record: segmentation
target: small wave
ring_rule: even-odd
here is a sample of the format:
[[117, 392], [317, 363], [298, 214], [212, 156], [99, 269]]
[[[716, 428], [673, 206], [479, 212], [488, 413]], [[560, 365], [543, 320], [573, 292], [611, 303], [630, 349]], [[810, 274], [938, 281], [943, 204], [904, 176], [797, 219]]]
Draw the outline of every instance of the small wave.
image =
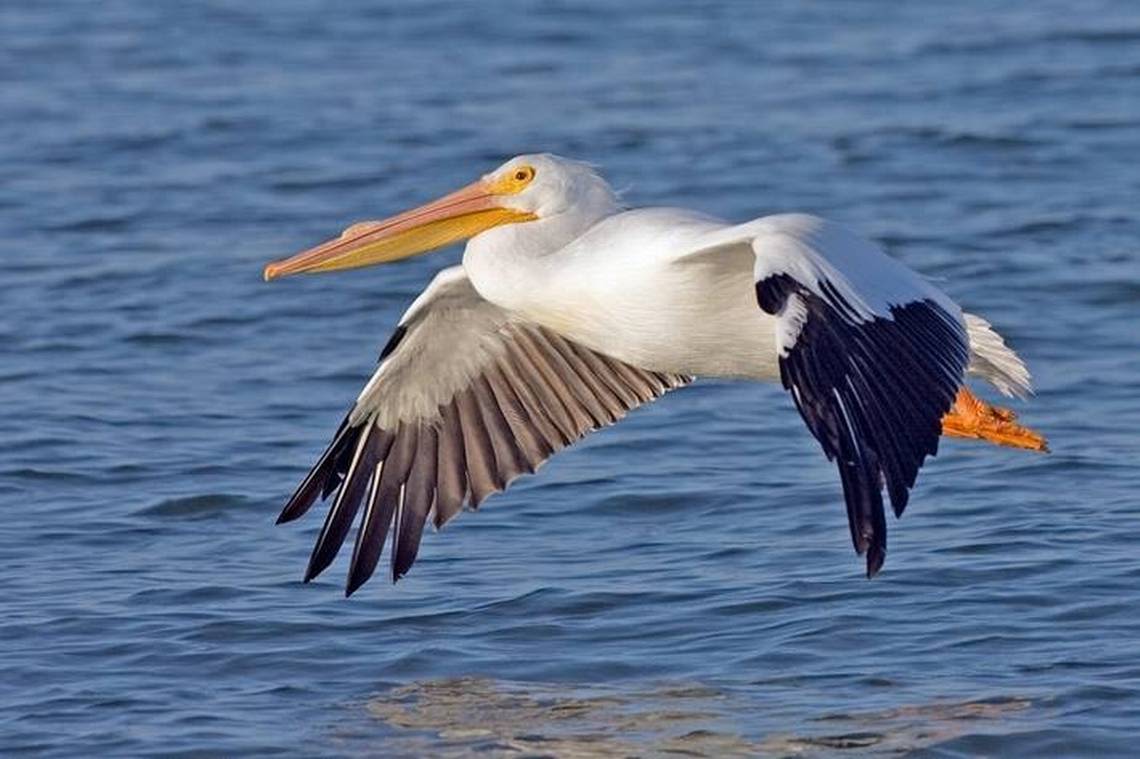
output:
[[187, 327], [193, 329], [219, 330], [233, 328], [256, 323], [261, 319], [262, 315], [251, 315], [215, 314], [191, 320], [186, 323]]
[[884, 143], [899, 140], [930, 144], [944, 148], [979, 151], [1010, 150], [1036, 148], [1047, 145], [1047, 141], [1012, 132], [952, 129], [939, 126], [899, 126], [895, 125], [853, 134], [840, 135], [832, 139], [831, 147], [847, 162], [860, 162], [872, 159]]
[[527, 591], [507, 599], [498, 600], [479, 605], [475, 610], [482, 611], [488, 611], [493, 610], [500, 613], [508, 613], [516, 609], [526, 610], [533, 603], [540, 600], [544, 601], [565, 597], [566, 592], [552, 588], [543, 587]]
[[123, 340], [129, 344], [143, 346], [164, 346], [177, 345], [189, 342], [195, 342], [203, 338], [181, 333], [148, 331], [127, 335]]
[[1052, 42], [1060, 42], [1071, 41], [1097, 43], [1126, 43], [1140, 41], [1140, 28], [1107, 28], [1103, 29], [1077, 29], [1061, 30], [1045, 35], [1042, 40]]
[[1080, 213], [1047, 215], [1025, 220], [1013, 224], [996, 227], [984, 232], [984, 236], [990, 238], [1015, 237], [1049, 234], [1073, 231], [1092, 226], [1112, 224], [1114, 219]]
[[704, 491], [672, 490], [667, 492], [623, 492], [599, 498], [580, 507], [580, 513], [585, 514], [625, 515], [644, 516], [657, 520], [668, 514], [687, 512], [697, 503], [706, 504], [710, 494]]
[[996, 148], [1036, 147], [1046, 143], [1041, 140], [1028, 138], [1018, 135], [987, 134], [972, 132], [948, 132], [941, 136], [940, 140], [942, 144], [953, 146]]
[[1140, 124], [1136, 119], [1126, 118], [1099, 117], [1082, 117], [1060, 122], [1060, 126], [1070, 129], [1082, 131], [1100, 131], [1134, 129]]
[[919, 46], [913, 52], [915, 56], [939, 56], [959, 54], [979, 54], [1001, 52], [1022, 49], [1037, 45], [1052, 45], [1063, 43], [1119, 44], [1140, 41], [1140, 28], [1121, 28], [1115, 29], [1105, 28], [1103, 29], [1060, 29], [1038, 34], [1017, 36], [1011, 35], [1002, 35], [981, 39], [967, 37], [935, 40]]
[[281, 192], [305, 192], [321, 189], [345, 189], [367, 187], [375, 187], [382, 179], [374, 175], [337, 175], [335, 176], [319, 176], [304, 178], [285, 178], [272, 181], [269, 185], [270, 189]]
[[192, 519], [210, 518], [237, 509], [245, 509], [254, 505], [254, 501], [244, 496], [229, 494], [204, 494], [166, 499], [142, 509], [138, 512], [143, 515], [163, 518]]
[[134, 219], [128, 216], [91, 216], [49, 226], [48, 229], [53, 232], [81, 233], [120, 232], [126, 230]]
[[41, 469], [33, 467], [21, 467], [0, 472], [4, 477], [19, 480], [54, 482], [85, 482], [93, 480], [91, 476], [71, 471]]

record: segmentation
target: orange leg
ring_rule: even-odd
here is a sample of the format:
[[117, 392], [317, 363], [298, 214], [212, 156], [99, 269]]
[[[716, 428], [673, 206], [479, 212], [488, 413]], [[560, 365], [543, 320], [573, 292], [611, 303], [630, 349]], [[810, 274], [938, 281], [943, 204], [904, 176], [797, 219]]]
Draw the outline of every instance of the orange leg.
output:
[[942, 434], [948, 436], [985, 440], [1000, 445], [1045, 452], [1049, 449], [1045, 438], [1035, 431], [1016, 423], [1016, 415], [1010, 410], [989, 405], [980, 399], [963, 386], [959, 390], [954, 405], [942, 420]]

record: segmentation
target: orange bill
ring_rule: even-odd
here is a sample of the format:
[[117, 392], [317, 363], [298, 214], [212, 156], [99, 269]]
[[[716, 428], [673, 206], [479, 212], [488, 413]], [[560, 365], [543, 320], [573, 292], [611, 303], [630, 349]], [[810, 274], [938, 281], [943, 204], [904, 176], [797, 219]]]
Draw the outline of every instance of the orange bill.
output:
[[472, 236], [498, 225], [536, 219], [532, 213], [511, 208], [505, 205], [503, 188], [485, 180], [480, 180], [430, 203], [383, 220], [358, 223], [347, 228], [340, 236], [285, 259], [269, 263], [264, 270], [265, 281], [296, 274], [356, 268], [389, 262], [437, 249]]

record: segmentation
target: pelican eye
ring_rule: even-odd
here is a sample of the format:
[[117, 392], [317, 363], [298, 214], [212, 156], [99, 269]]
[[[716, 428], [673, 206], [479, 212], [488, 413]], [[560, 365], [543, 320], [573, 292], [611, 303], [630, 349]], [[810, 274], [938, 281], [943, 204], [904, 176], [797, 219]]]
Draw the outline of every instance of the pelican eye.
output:
[[531, 165], [521, 165], [512, 170], [501, 173], [489, 179], [493, 192], [504, 195], [513, 195], [522, 192], [531, 182], [535, 178], [536, 170]]

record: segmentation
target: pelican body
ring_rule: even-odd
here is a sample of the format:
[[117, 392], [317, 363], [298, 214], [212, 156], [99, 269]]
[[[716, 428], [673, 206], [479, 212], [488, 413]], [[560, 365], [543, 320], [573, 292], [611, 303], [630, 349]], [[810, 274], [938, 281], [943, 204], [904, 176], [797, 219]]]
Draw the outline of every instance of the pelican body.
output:
[[387, 220], [354, 224], [339, 237], [266, 267], [265, 279], [380, 264], [467, 240], [462, 265], [442, 270], [405, 313], [382, 353], [379, 365], [346, 416], [332, 442], [282, 510], [279, 523], [300, 517], [317, 501], [335, 493], [304, 578], [310, 581], [333, 561], [363, 505], [347, 582], [349, 595], [372, 575], [390, 534], [393, 581], [411, 568], [427, 521], [440, 527], [465, 507], [472, 508], [589, 431], [615, 422], [632, 409], [702, 376], [780, 382], [840, 476], [854, 546], [871, 577], [882, 567], [887, 546], [883, 490], [900, 517], [920, 467], [944, 434], [1045, 451], [1043, 437], [1015, 423], [1011, 412], [982, 403], [964, 385], [967, 373], [988, 381], [1006, 396], [1031, 393], [1027, 368], [984, 319], [963, 312], [949, 297], [874, 245], [839, 224], [806, 214], [780, 214], [737, 225], [677, 208], [624, 209], [610, 186], [589, 165], [546, 154], [517, 156], [465, 188]]

